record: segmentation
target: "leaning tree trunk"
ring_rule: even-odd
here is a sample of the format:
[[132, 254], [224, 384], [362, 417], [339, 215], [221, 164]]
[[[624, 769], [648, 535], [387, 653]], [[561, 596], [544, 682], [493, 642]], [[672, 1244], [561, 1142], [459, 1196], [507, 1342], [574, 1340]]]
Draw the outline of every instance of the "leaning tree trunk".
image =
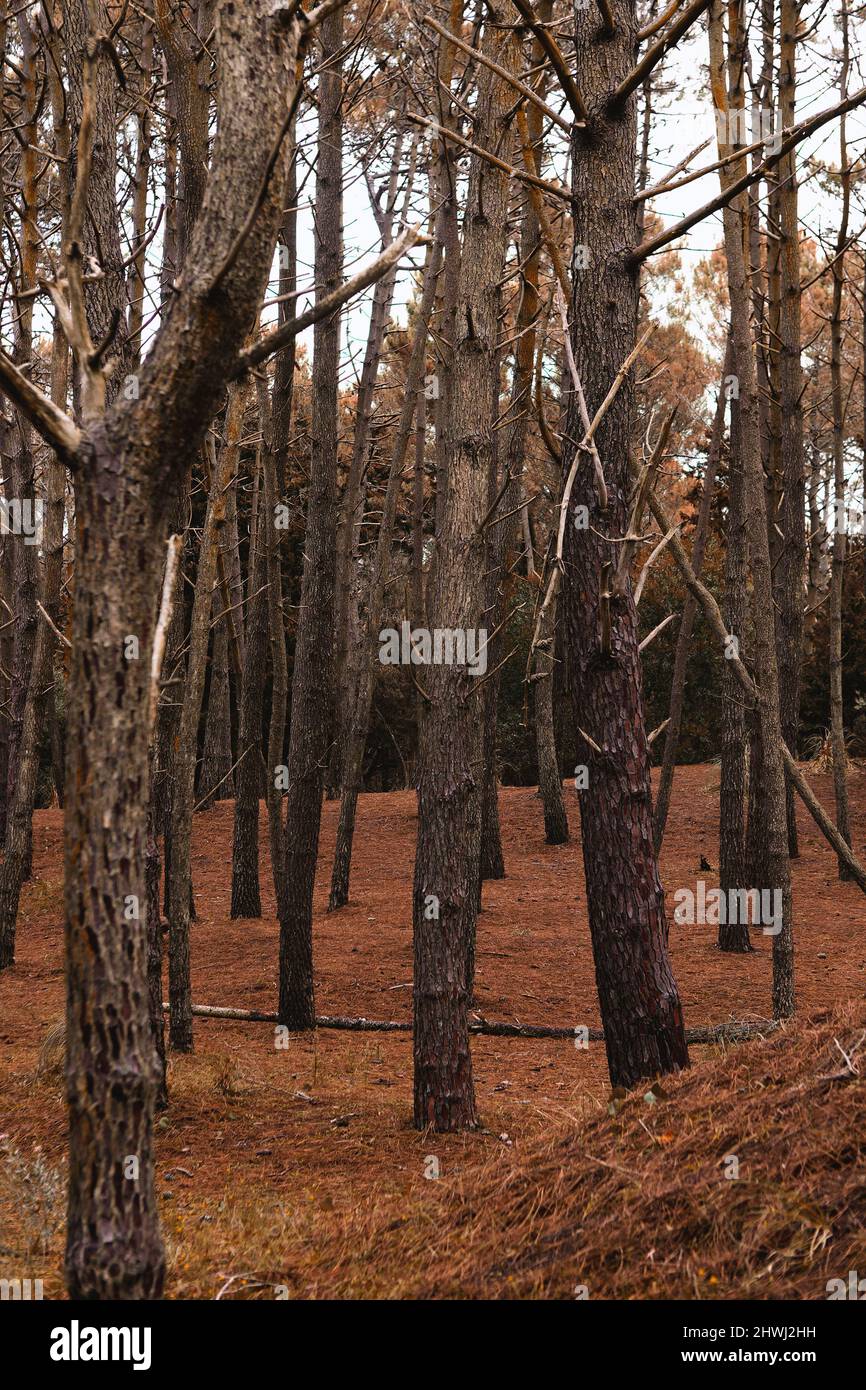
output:
[[328, 911], [337, 910], [348, 903], [353, 841], [357, 804], [375, 680], [372, 665], [377, 655], [379, 625], [384, 601], [393, 531], [403, 467], [417, 411], [419, 388], [423, 374], [428, 336], [428, 322], [433, 306], [441, 263], [441, 241], [428, 257], [412, 347], [404, 385], [402, 406], [394, 440], [372, 574], [370, 578], [367, 599], [367, 619], [364, 625], [357, 662], [351, 663], [354, 678], [348, 689], [348, 714], [342, 770], [343, 792], [336, 840]]
[[[350, 615], [354, 543], [359, 529], [362, 478], [368, 463], [368, 446], [375, 407], [375, 391], [397, 277], [397, 265], [375, 285], [366, 348], [358, 388], [351, 456], [347, 479], [339, 511], [336, 546], [334, 676], [336, 696], [333, 740], [326, 783], [326, 797], [335, 800], [342, 787], [346, 740], [351, 719], [350, 704], [354, 683], [354, 666], [349, 653]], [[371, 207], [377, 219], [383, 251], [391, 244], [404, 135], [399, 130], [394, 142], [386, 208], [382, 213], [373, 198]], [[404, 220], [410, 204], [412, 179], [411, 172], [407, 182]]]
[[[601, 493], [591, 458], [583, 450], [576, 467], [565, 532], [562, 610], [571, 657], [573, 718], [593, 742], [583, 742], [589, 786], [580, 792], [583, 852], [589, 921], [611, 1084], [629, 1087], [644, 1079], [688, 1066], [682, 1007], [670, 965], [664, 899], [654, 852], [649, 751], [645, 727], [636, 614], [628, 576], [611, 598], [608, 575], [617, 568], [617, 545], [604, 537], [626, 535], [630, 486], [629, 461], [634, 413], [634, 383], [628, 375], [597, 431], [597, 448], [603, 462], [607, 499]], [[636, 116], [634, 95], [612, 110], [609, 96], [631, 71], [635, 50], [635, 0], [619, 0], [612, 5], [616, 34], [600, 42], [597, 16], [577, 12], [575, 30], [576, 62], [588, 115], [585, 130], [576, 126], [571, 147], [575, 245], [583, 250], [574, 258], [571, 339], [590, 419], [600, 407], [635, 343], [638, 309], [638, 271], [622, 254], [637, 238], [634, 174]], [[571, 390], [563, 450], [563, 476], [567, 479], [585, 426], [576, 391]], [[589, 526], [578, 530], [578, 507], [588, 508]]]

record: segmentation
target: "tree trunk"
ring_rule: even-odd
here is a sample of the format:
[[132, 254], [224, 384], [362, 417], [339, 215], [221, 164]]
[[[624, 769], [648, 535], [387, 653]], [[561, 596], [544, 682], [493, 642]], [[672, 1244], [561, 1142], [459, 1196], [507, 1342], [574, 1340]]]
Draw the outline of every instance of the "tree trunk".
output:
[[[743, 241], [744, 215], [741, 201], [735, 200], [723, 209], [734, 358], [740, 391], [740, 423], [753, 601], [754, 665], [760, 681], [756, 723], [761, 747], [763, 790], [760, 812], [766, 831], [766, 877], [752, 886], [782, 894], [782, 926], [773, 939], [773, 1017], [790, 1017], [794, 1008], [793, 948], [790, 875], [787, 850], [787, 824], [785, 810], [785, 770], [779, 706], [779, 682], [776, 652], [772, 573], [760, 441], [760, 421], [755, 361], [750, 335], [749, 300]], [[716, 110], [727, 111], [722, 10], [720, 0], [713, 0], [710, 24], [710, 55], [712, 88]], [[729, 164], [719, 173], [723, 189], [736, 175]], [[729, 152], [720, 140], [720, 156]]]
[[348, 903], [355, 817], [374, 686], [373, 664], [378, 657], [378, 635], [388, 575], [391, 542], [403, 468], [414, 421], [418, 408], [418, 388], [423, 374], [428, 336], [428, 321], [432, 311], [441, 263], [441, 244], [439, 241], [428, 257], [412, 347], [403, 392], [403, 399], [394, 441], [377, 541], [377, 548], [367, 595], [367, 618], [358, 646], [357, 660], [351, 663], [352, 684], [348, 692], [349, 714], [343, 765], [343, 791], [336, 841], [328, 911], [336, 910]]
[[[847, 535], [845, 460], [845, 404], [843, 394], [842, 367], [843, 328], [842, 315], [845, 280], [845, 252], [848, 235], [851, 173], [848, 163], [846, 119], [843, 114], [840, 119], [840, 163], [842, 191], [842, 211], [833, 264], [833, 294], [831, 314], [831, 369], [833, 420], [834, 496], [830, 615], [830, 703], [833, 774], [837, 828], [847, 844], [851, 845], [850, 814], [847, 781], [847, 754], [844, 725], [843, 685], [842, 614]], [[842, 66], [840, 80], [840, 100], [846, 97], [850, 61], [847, 0], [843, 0], [841, 11], [842, 37]], [[843, 881], [851, 877], [848, 869], [840, 858], [838, 865], [839, 876]]]
[[[312, 939], [313, 894], [319, 838], [324, 775], [330, 750], [333, 722], [334, 572], [337, 522], [338, 404], [341, 319], [339, 312], [315, 326], [312, 393], [312, 447], [301, 597], [296, 635], [288, 763], [289, 781], [286, 803], [284, 899], [280, 911], [279, 1015], [286, 1025], [300, 1029], [313, 1028], [315, 1018]], [[316, 175], [315, 282], [319, 298], [336, 288], [342, 277], [342, 211], [343, 85], [339, 53], [343, 40], [343, 8], [326, 18], [321, 29], [322, 66], [318, 97], [319, 124]]]
[[[620, 595], [605, 600], [607, 566], [617, 564], [617, 546], [603, 537], [625, 535], [630, 491], [629, 457], [635, 388], [629, 375], [601, 423], [596, 441], [604, 466], [608, 506], [600, 498], [591, 459], [583, 452], [574, 478], [565, 533], [562, 610], [571, 657], [573, 718], [600, 749], [584, 743], [589, 786], [580, 793], [583, 852], [590, 928], [611, 1084], [624, 1086], [689, 1065], [681, 1005], [669, 962], [664, 901], [653, 845], [649, 751], [645, 729], [636, 615], [628, 578]], [[576, 246], [586, 248], [574, 261], [571, 339], [590, 418], [601, 405], [635, 343], [638, 308], [638, 271], [627, 263], [622, 250], [635, 243], [637, 229], [634, 199], [635, 98], [612, 112], [608, 97], [631, 70], [635, 48], [636, 14], [633, 0], [614, 2], [615, 36], [600, 41], [596, 15], [575, 15], [576, 61], [589, 118], [585, 129], [575, 128], [571, 152]], [[571, 390], [563, 451], [563, 477], [571, 471], [575, 444], [586, 433], [575, 390]], [[577, 530], [577, 506], [587, 507], [590, 527]]]
[[534, 684], [535, 730], [540, 795], [542, 800], [546, 843], [553, 845], [566, 844], [569, 840], [569, 826], [562, 793], [562, 782], [556, 745], [554, 711], [554, 680], [555, 660], [553, 649], [557, 617], [558, 596], [555, 595], [543, 617], [535, 663]]
[[[176, 443], [183, 438], [186, 451], [198, 450], [232, 372], [266, 281], [284, 197], [285, 165], [279, 160], [268, 183], [266, 167], [295, 77], [299, 25], [274, 18], [270, 0], [248, 0], [247, 5], [221, 5], [215, 42], [221, 57], [218, 92], [220, 114], [208, 189], [172, 308], [141, 369], [140, 396], [133, 411], [122, 401], [87, 419], [71, 462], [76, 476], [75, 604], [69, 710], [65, 863], [67, 973], [67, 1082], [70, 1124], [69, 1199], [66, 1268], [72, 1298], [149, 1298], [161, 1293], [165, 1267], [154, 1185], [151, 1117], [161, 1078], [150, 1018], [146, 933], [141, 912], [145, 893], [150, 688], [148, 675], [168, 508], [184, 462]], [[108, 88], [93, 104], [104, 125], [99, 148], [109, 177], [92, 179], [89, 208], [98, 239], [88, 236], [87, 253], [106, 261], [106, 275], [87, 288], [91, 330], [101, 341], [111, 321], [109, 294], [124, 304], [113, 267], [121, 265], [114, 193], [114, 114], [112, 64], [99, 50]], [[84, 7], [69, 1], [65, 18], [74, 17], [70, 42], [84, 30]], [[108, 32], [107, 18], [99, 5], [99, 32]], [[249, 229], [244, 225], [253, 206], [258, 213]]]
[[[720, 779], [719, 875], [721, 888], [730, 902], [730, 892], [749, 882], [746, 870], [746, 802], [748, 791], [747, 711], [743, 691], [730, 663], [725, 662], [723, 677], [722, 741]], [[739, 419], [739, 401], [732, 398], [728, 485], [728, 508], [725, 569], [725, 613], [728, 633], [739, 636], [741, 656], [748, 615], [748, 542], [746, 532], [745, 492]], [[752, 949], [748, 924], [719, 924], [718, 947], [727, 952], [747, 952]]]
[[262, 786], [262, 724], [265, 672], [268, 644], [267, 549], [275, 515], [266, 513], [260, 460], [257, 456], [248, 563], [248, 597], [238, 735], [238, 759], [235, 775], [237, 792], [234, 811], [233, 836], [231, 918], [259, 918], [261, 914], [259, 863], [259, 817]]
[[190, 952], [191, 852], [198, 735], [206, 668], [209, 631], [217, 573], [217, 558], [226, 511], [226, 490], [236, 475], [246, 396], [245, 388], [236, 384], [230, 389], [225, 428], [225, 443], [217, 462], [215, 451], [210, 462], [211, 474], [205, 522], [203, 527], [190, 631], [186, 678], [176, 758], [171, 834], [172, 846], [169, 928], [169, 953], [170, 1045], [173, 1051], [190, 1052], [193, 1048], [192, 1005], [190, 974]]
[[150, 1298], [161, 1294], [165, 1266], [155, 1194], [151, 1122], [161, 1077], [150, 1020], [146, 940], [141, 909], [145, 902], [146, 806], [148, 787], [147, 674], [159, 575], [151, 557], [161, 552], [162, 529], [140, 488], [129, 486], [108, 440], [94, 431], [91, 450], [76, 478], [77, 525], [73, 654], [68, 714], [65, 846], [67, 977], [67, 1090], [70, 1126], [69, 1207], [66, 1271], [72, 1297]]
[[[796, 153], [795, 149], [778, 164], [778, 201], [780, 265], [780, 299], [778, 355], [781, 416], [781, 447], [783, 496], [780, 521], [784, 538], [777, 570], [777, 644], [782, 732], [791, 755], [796, 758], [798, 749], [800, 691], [804, 632], [804, 589], [806, 556], [803, 385], [801, 362], [801, 298]], [[800, 9], [799, 0], [780, 0], [779, 117], [783, 129], [795, 125], [796, 38]], [[786, 810], [789, 856], [799, 856], [793, 784], [786, 778]]]
[[[358, 390], [352, 450], [347, 480], [340, 507], [336, 544], [335, 613], [335, 659], [334, 663], [335, 703], [334, 737], [326, 782], [327, 799], [336, 799], [343, 783], [343, 766], [346, 750], [346, 739], [351, 718], [349, 707], [354, 681], [349, 649], [350, 599], [354, 543], [360, 524], [361, 481], [367, 464], [368, 445], [375, 406], [375, 390], [397, 276], [397, 265], [377, 283], [374, 292], [367, 341]], [[386, 208], [382, 214], [373, 199], [372, 206], [378, 222], [383, 251], [392, 241], [404, 133], [399, 131], [394, 143]], [[407, 208], [412, 179], [407, 188]]]
[[[435, 664], [419, 668], [428, 699], [420, 756], [418, 827], [413, 900], [414, 946], [414, 1115], [416, 1127], [447, 1131], [473, 1127], [477, 1121], [468, 1030], [480, 862], [481, 711], [477, 683], [466, 666]], [[444, 408], [448, 456], [439, 476], [447, 475], [430, 597], [430, 627], [478, 631], [485, 604], [485, 518], [493, 427], [490, 375], [498, 337], [498, 287], [505, 257], [509, 183], [501, 171], [474, 155], [470, 167], [456, 300], [451, 368]], [[484, 70], [473, 139], [481, 148], [507, 148], [507, 117], [513, 97], [504, 83]], [[488, 55], [507, 57], [514, 39], [487, 24], [483, 42]]]
[[[674, 662], [668, 724], [655, 809], [654, 834], [655, 854], [660, 854], [670, 802], [682, 716], [688, 658], [694, 622], [697, 612], [697, 601], [690, 593], [686, 599], [679, 630]], [[726, 350], [703, 486], [692, 552], [692, 565], [696, 575], [700, 577], [709, 530], [712, 503], [723, 438], [726, 407], [726, 382], [732, 366], [730, 342]]]

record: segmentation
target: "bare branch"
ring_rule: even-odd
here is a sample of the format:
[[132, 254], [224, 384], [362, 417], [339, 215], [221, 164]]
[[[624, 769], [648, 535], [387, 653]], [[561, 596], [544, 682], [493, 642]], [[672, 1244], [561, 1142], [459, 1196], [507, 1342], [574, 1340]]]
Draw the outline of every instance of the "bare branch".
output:
[[680, 7], [682, 0], [669, 0], [671, 1], [659, 17], [639, 31], [637, 37], [639, 42], [643, 42], [654, 34], [660, 31], [671, 17]]
[[231, 380], [257, 366], [287, 345], [292, 339], [317, 322], [340, 309], [343, 305], [381, 278], [403, 255], [417, 243], [426, 244], [428, 239], [422, 232], [420, 224], [414, 224], [406, 229], [369, 265], [303, 314], [283, 324], [260, 342], [240, 355], [231, 376]]
[[675, 20], [668, 31], [652, 46], [648, 49], [641, 60], [615, 91], [609, 101], [609, 108], [613, 111], [621, 110], [629, 96], [640, 87], [653, 69], [709, 6], [711, 0], [693, 0]]
[[515, 7], [547, 55], [577, 121], [582, 125], [586, 122], [587, 112], [580, 92], [554, 37], [546, 26], [537, 21], [530, 0], [513, 0]]
[[556, 112], [530, 87], [488, 56], [442, 26], [431, 16], [421, 16], [421, 22], [428, 26], [468, 55], [494, 72], [539, 109], [553, 122], [569, 134], [573, 126]]
[[74, 455], [81, 442], [81, 433], [71, 419], [33, 384], [4, 352], [0, 349], [0, 386], [12, 402], [25, 416], [42, 437], [62, 458], [67, 459]]
[[477, 146], [456, 132], [414, 112], [409, 112], [406, 119], [435, 131], [443, 138], [458, 144], [474, 155], [484, 160], [510, 176], [541, 190], [570, 204], [571, 196], [569, 192], [548, 181], [520, 170], [500, 159], [489, 151]]
[[846, 100], [827, 110], [805, 120], [792, 128], [778, 149], [708, 202], [666, 230], [638, 245], [629, 256], [630, 264], [637, 264], [661, 250], [707, 217], [726, 205], [763, 176], [767, 170], [779, 162], [798, 144], [831, 120], [861, 105], [866, 99], [866, 86]]

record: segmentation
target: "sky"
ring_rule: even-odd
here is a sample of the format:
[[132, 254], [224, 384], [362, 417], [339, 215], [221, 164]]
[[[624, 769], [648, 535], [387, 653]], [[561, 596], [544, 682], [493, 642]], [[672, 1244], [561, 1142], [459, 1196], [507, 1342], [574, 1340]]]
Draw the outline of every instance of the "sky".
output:
[[[717, 158], [715, 121], [707, 75], [708, 44], [705, 20], [699, 20], [694, 31], [665, 60], [661, 74], [675, 89], [675, 94], [653, 96], [650, 185], [657, 184], [697, 146], [709, 139], [711, 143], [687, 166], [686, 173], [712, 163]], [[815, 36], [798, 46], [797, 120], [804, 119], [839, 102], [839, 62], [827, 61], [835, 46], [841, 55], [841, 40], [828, 12], [823, 14]], [[344, 232], [347, 276], [377, 253], [378, 234], [361, 168], [356, 165], [349, 173], [351, 181], [345, 196]], [[834, 243], [841, 204], [801, 169], [799, 207], [803, 233]], [[650, 206], [667, 226], [703, 205], [720, 191], [717, 170], [653, 201]], [[352, 304], [344, 320], [344, 379], [348, 385], [360, 367], [369, 319], [370, 293]], [[678, 245], [687, 280], [696, 264], [722, 242], [722, 216], [720, 211], [697, 224]], [[849, 95], [866, 83], [866, 7], [851, 22]], [[837, 168], [839, 159], [839, 122], [836, 118], [800, 146], [800, 162], [812, 156]], [[312, 284], [312, 215], [307, 205], [299, 214], [299, 282]], [[850, 156], [866, 157], [866, 105], [847, 115], [847, 134]], [[861, 232], [866, 222], [866, 181], [854, 184], [849, 233]], [[398, 278], [393, 314], [396, 319], [405, 321], [405, 309], [413, 284], [411, 272], [403, 270]], [[548, 166], [547, 175], [567, 173], [561, 155]], [[822, 6], [807, 2], [803, 12], [808, 26]], [[561, 106], [554, 90], [547, 97], [554, 110]], [[422, 253], [416, 250], [406, 263], [419, 263]], [[665, 302], [655, 301], [654, 310], [664, 316]], [[693, 326], [699, 336], [706, 325], [696, 319]], [[416, 218], [426, 211], [416, 198]], [[312, 352], [312, 330], [303, 339]], [[425, 180], [419, 179], [419, 196], [426, 193]], [[308, 179], [307, 196], [314, 191], [314, 178]], [[838, 8], [839, 0], [830, 0], [830, 11]], [[308, 301], [299, 300], [299, 313]]]

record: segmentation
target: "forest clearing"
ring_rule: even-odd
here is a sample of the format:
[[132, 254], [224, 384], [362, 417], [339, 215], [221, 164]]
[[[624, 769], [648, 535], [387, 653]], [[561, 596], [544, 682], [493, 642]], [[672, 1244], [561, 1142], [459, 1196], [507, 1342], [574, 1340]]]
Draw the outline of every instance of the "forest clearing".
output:
[[[602, 1043], [578, 1049], [571, 1040], [473, 1038], [473, 1061], [483, 1130], [472, 1135], [420, 1135], [411, 1125], [411, 1040], [407, 1034], [320, 1031], [275, 1050], [273, 1025], [195, 1018], [196, 1052], [171, 1063], [172, 1111], [157, 1127], [156, 1172], [162, 1219], [172, 1253], [166, 1293], [169, 1298], [272, 1298], [282, 1284], [290, 1297], [478, 1297], [500, 1254], [534, 1250], [508, 1209], [506, 1174], [515, 1169], [530, 1186], [539, 1154], [570, 1143], [577, 1172], [591, 1166], [583, 1131], [591, 1121], [595, 1164], [629, 1162], [643, 1187], [659, 1146], [646, 1135], [624, 1148], [619, 1120], [607, 1115], [610, 1091]], [[18, 1022], [0, 1033], [3, 1058], [1, 1154], [13, 1152], [33, 1171], [33, 1202], [17, 1219], [9, 1166], [0, 1182], [0, 1225], [22, 1277], [43, 1278], [46, 1297], [63, 1297], [62, 1248], [65, 1118], [52, 1026], [63, 1015], [58, 813], [40, 812], [35, 821], [34, 875], [21, 908], [30, 945], [12, 972], [0, 978], [0, 1011]], [[546, 847], [537, 795], [531, 788], [507, 788], [500, 794], [508, 877], [489, 886], [480, 918], [474, 1013], [491, 1020], [598, 1028], [599, 1017], [577, 846]], [[410, 862], [416, 812], [413, 793], [363, 795], [358, 816], [358, 871], [351, 903], [337, 916], [327, 913], [327, 876], [318, 876], [314, 918], [318, 1005], [324, 1015], [411, 1020], [411, 883], [399, 866]], [[251, 1010], [267, 1009], [276, 989], [277, 938], [266, 890], [261, 921], [229, 919], [231, 804], [220, 803], [197, 819], [192, 862], [204, 906], [193, 928], [193, 998], [198, 1002]], [[802, 856], [795, 869], [802, 1014], [826, 1020], [842, 1000], [866, 1026], [866, 900], [853, 884], [840, 889], [822, 839], [804, 818]], [[845, 1224], [817, 1252], [800, 1243], [770, 1276], [759, 1265], [773, 1249], [720, 1252], [711, 1234], [692, 1232], [684, 1242], [674, 1297], [822, 1297], [848, 1237]], [[688, 1028], [739, 1019], [770, 1020], [770, 941], [754, 932], [754, 954], [725, 956], [717, 952], [712, 924], [672, 928], [671, 948]], [[711, 854], [718, 807], [718, 766], [679, 767], [662, 871], [669, 881], [701, 880], [700, 852]], [[631, 1190], [584, 1256], [592, 1264], [557, 1263], [556, 1295], [574, 1297], [571, 1285], [586, 1284], [594, 1297], [658, 1297], [666, 1290], [640, 1257], [608, 1271], [615, 1233], [640, 1225], [640, 1194]], [[490, 1202], [480, 1209], [477, 1253], [448, 1250], [448, 1196], [472, 1191], [486, 1186]], [[761, 1097], [750, 1057], [763, 1043], [692, 1047], [693, 1067], [716, 1061], [737, 1074], [749, 1100]], [[699, 1126], [695, 1149], [714, 1177], [722, 1211], [727, 1196], [721, 1166], [726, 1132]], [[662, 1110], [666, 1145], [681, 1137], [693, 1108], [672, 1085]], [[776, 1144], [787, 1142], [776, 1105], [764, 1105], [761, 1119]], [[325, 860], [336, 836], [335, 807], [324, 807], [322, 838]], [[852, 806], [866, 813], [866, 771], [852, 777]], [[675, 1264], [678, 1241], [654, 1237], [662, 1257]], [[507, 1274], [491, 1283], [485, 1296], [508, 1296]], [[840, 1144], [851, 1142], [851, 1118], [839, 1118]], [[439, 1179], [429, 1179], [431, 1155], [439, 1161]], [[825, 1059], [813, 1048], [817, 1072]]]

